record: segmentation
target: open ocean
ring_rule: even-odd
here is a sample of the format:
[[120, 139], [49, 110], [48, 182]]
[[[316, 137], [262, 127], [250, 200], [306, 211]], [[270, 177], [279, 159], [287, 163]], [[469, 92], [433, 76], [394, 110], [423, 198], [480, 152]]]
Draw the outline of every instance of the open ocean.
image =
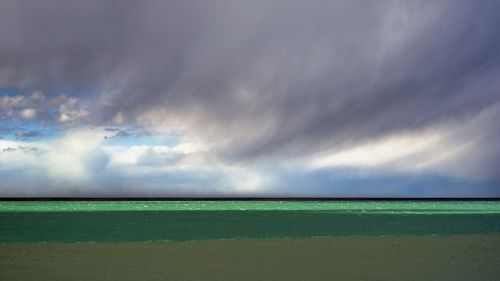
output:
[[497, 280], [500, 275], [500, 201], [87, 201], [0, 201], [0, 280]]

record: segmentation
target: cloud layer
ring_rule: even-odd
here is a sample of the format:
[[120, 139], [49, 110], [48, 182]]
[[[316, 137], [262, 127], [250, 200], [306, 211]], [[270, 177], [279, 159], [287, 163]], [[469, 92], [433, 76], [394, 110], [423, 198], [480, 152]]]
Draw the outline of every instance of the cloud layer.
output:
[[[487, 183], [479, 194], [498, 194], [500, 155], [498, 118], [500, 113], [500, 22], [498, 1], [274, 1], [63, 1], [3, 1], [0, 5], [0, 85], [0, 136], [9, 141], [34, 140], [45, 144], [60, 141], [61, 150], [74, 129], [91, 128], [105, 132], [112, 139], [86, 143], [81, 156], [70, 154], [79, 149], [67, 146], [67, 152], [46, 158], [57, 167], [65, 161], [80, 162], [84, 154], [98, 171], [120, 162], [110, 154], [120, 151], [131, 154], [141, 152], [133, 162], [134, 169], [146, 171], [134, 184], [149, 182], [158, 188], [177, 185], [198, 192], [205, 183], [216, 195], [240, 188], [250, 191], [281, 192], [308, 195], [311, 189], [323, 194], [370, 194], [370, 191], [350, 192], [370, 179], [393, 177], [444, 177], [453, 179], [458, 195], [461, 187]], [[101, 183], [79, 181], [78, 186], [126, 186], [125, 166], [108, 170]], [[189, 156], [170, 150], [185, 142], [202, 146], [205, 152]], [[89, 171], [75, 163], [73, 172], [48, 172], [49, 179], [64, 174], [76, 179]], [[292, 173], [300, 174], [309, 187], [292, 188]], [[351, 179], [351, 185], [340, 184], [327, 175]], [[185, 183], [188, 178], [197, 171], [201, 174], [199, 182]], [[176, 143], [140, 143], [153, 137]], [[372, 194], [395, 194], [388, 188]], [[211, 160], [222, 172], [210, 170]], [[188, 162], [190, 173], [180, 171]], [[4, 168], [15, 167], [1, 159]], [[97, 147], [102, 150], [95, 155], [89, 152]], [[324, 181], [312, 180], [313, 175], [323, 177]], [[412, 181], [400, 179], [400, 187]], [[78, 142], [87, 137], [76, 135]], [[421, 194], [413, 190], [406, 194]]]

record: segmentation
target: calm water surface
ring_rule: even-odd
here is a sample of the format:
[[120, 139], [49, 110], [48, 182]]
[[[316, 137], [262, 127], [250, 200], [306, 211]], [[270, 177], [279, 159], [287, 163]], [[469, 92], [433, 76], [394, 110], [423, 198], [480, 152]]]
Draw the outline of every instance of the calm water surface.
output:
[[222, 211], [257, 210], [310, 211], [324, 211], [388, 213], [500, 213], [500, 201], [43, 201], [19, 202], [5, 201], [0, 203], [0, 212], [6, 212], [10, 211], [17, 212], [25, 211], [36, 212], [78, 211], [82, 212], [89, 211], [192, 211], [218, 210]]
[[296, 238], [365, 235], [372, 236], [395, 235], [500, 234], [500, 202], [492, 201], [400, 201], [337, 201], [333, 202], [289, 201], [162, 201], [70, 202], [0, 202], [0, 242], [115, 242], [138, 241], [179, 241], [225, 239]]

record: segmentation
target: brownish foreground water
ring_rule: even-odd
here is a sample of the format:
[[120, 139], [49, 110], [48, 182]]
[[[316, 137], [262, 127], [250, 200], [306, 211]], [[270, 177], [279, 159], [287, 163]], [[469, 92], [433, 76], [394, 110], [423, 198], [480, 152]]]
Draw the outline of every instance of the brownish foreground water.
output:
[[500, 235], [477, 234], [436, 236], [424, 235], [373, 237], [365, 236], [289, 239], [210, 240], [206, 241], [176, 242], [76, 243], [12, 243], [0, 245], [0, 280], [185, 280], [383, 280], [483, 280], [499, 280], [500, 272]]

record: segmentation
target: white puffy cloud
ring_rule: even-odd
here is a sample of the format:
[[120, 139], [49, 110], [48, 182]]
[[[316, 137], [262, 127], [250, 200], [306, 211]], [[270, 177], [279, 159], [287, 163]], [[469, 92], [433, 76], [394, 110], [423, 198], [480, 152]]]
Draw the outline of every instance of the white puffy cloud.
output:
[[0, 96], [0, 119], [11, 120], [20, 119], [26, 121], [34, 120], [57, 124], [58, 123], [81, 125], [85, 122], [90, 113], [86, 110], [79, 99], [74, 97], [69, 97], [64, 94], [52, 97], [47, 97], [42, 91], [35, 91], [28, 95], [8, 95]]
[[344, 168], [353, 168], [365, 173], [381, 176], [395, 174], [419, 174], [430, 173], [467, 180], [490, 179], [495, 178], [494, 172], [485, 168], [489, 156], [494, 159], [500, 152], [497, 147], [485, 142], [489, 141], [499, 134], [497, 119], [500, 113], [500, 107], [494, 105], [484, 110], [480, 114], [471, 116], [467, 119], [454, 122], [446, 122], [423, 130], [397, 133], [370, 140], [364, 143], [357, 143], [353, 145], [305, 158], [300, 159], [306, 163], [307, 169]]
[[36, 109], [30, 108], [26, 108], [21, 111], [20, 115], [23, 119], [27, 119], [28, 120], [36, 118], [37, 113]]
[[78, 183], [86, 181], [91, 181], [93, 176], [97, 173], [101, 172], [107, 166], [107, 156], [101, 148], [106, 133], [102, 130], [85, 129], [70, 131], [61, 138], [51, 142], [49, 142], [50, 152], [43, 155], [41, 161], [47, 170], [48, 176], [56, 180], [65, 182]]
[[105, 141], [118, 132], [108, 131], [103, 128], [69, 130], [59, 137], [28, 142], [0, 140], [0, 173], [18, 174], [29, 170], [34, 174], [25, 180], [38, 183], [35, 187], [31, 184], [23, 185], [23, 178], [18, 178], [12, 184], [20, 188], [4, 186], [5, 190], [0, 189], [0, 193], [14, 195], [49, 194], [70, 195], [115, 194], [118, 190], [127, 194], [155, 194], [164, 196], [170, 194], [216, 194], [237, 195], [260, 191], [268, 183], [265, 175], [257, 169], [250, 167], [225, 163], [200, 143], [184, 141], [172, 146], [158, 145], [109, 145]]
[[59, 122], [64, 123], [70, 123], [80, 121], [80, 122], [86, 117], [89, 115], [88, 111], [82, 108], [79, 104], [79, 100], [75, 98], [64, 98], [62, 103], [59, 106], [59, 119], [58, 117]]
[[40, 171], [51, 181], [48, 185], [52, 184], [56, 185], [65, 184], [79, 184], [92, 181], [92, 177], [103, 170], [107, 164], [107, 155], [102, 151], [101, 146], [105, 135], [103, 130], [82, 129], [70, 131], [60, 138], [52, 140], [48, 140], [35, 142], [11, 141], [0, 140], [0, 165], [5, 168], [20, 168], [25, 170], [34, 169]]
[[414, 155], [425, 153], [430, 155], [429, 150], [435, 148], [439, 143], [443, 141], [443, 135], [439, 132], [429, 132], [425, 133], [412, 133], [393, 135], [376, 140], [346, 148], [326, 155], [322, 155], [312, 160], [311, 166], [315, 168], [320, 168], [336, 166], [357, 167], [374, 167], [390, 165], [404, 158], [408, 158]]
[[3, 111], [18, 109], [32, 109], [38, 106], [42, 107], [42, 108], [46, 106], [46, 99], [44, 94], [40, 91], [35, 91], [30, 95], [8, 95], [0, 96], [0, 109], [5, 110]]
[[[21, 168], [25, 168], [27, 169], [38, 166], [40, 164], [38, 160], [38, 155], [29, 152], [23, 148], [23, 143], [17, 141], [1, 140], [0, 138], [0, 170], [4, 169]], [[30, 143], [30, 147], [41, 149], [45, 148], [46, 146], [36, 143]]]

